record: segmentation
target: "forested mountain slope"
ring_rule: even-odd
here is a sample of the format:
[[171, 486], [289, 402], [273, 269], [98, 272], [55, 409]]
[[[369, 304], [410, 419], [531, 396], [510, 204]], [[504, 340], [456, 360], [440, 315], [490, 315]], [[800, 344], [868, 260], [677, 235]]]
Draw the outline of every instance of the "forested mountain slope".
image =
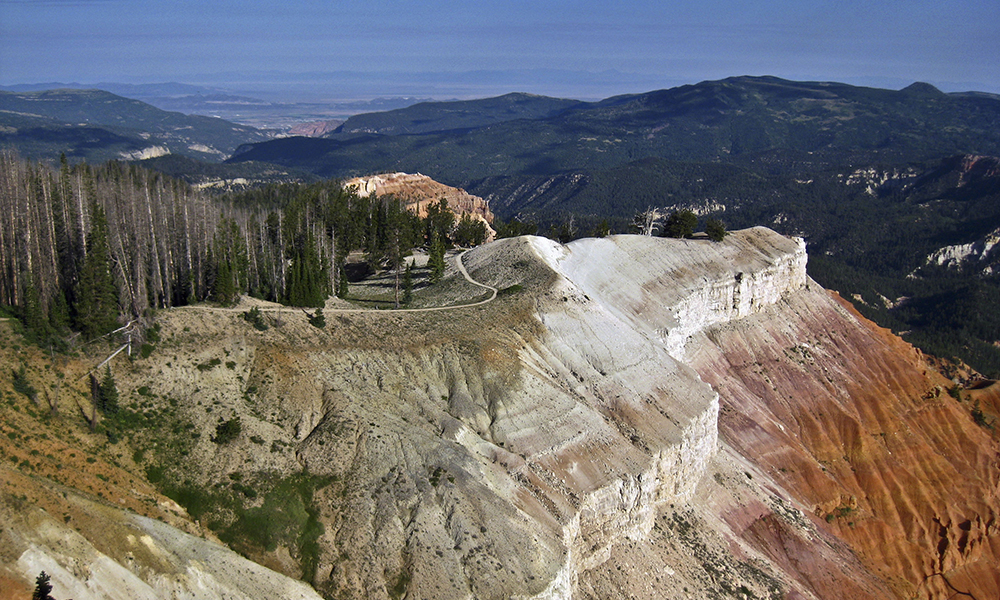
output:
[[164, 111], [137, 100], [128, 99], [100, 90], [48, 90], [39, 92], [0, 92], [0, 148], [13, 148], [26, 157], [51, 161], [64, 154], [72, 159], [84, 159], [95, 163], [110, 159], [138, 159], [170, 153], [176, 153], [203, 160], [217, 162], [229, 156], [241, 144], [266, 140], [270, 136], [253, 128], [228, 122], [221, 119]]
[[390, 135], [416, 134], [441, 131], [477, 128], [520, 119], [537, 119], [550, 117], [572, 107], [582, 105], [581, 101], [554, 98], [520, 93], [512, 93], [500, 97], [465, 101], [435, 102], [423, 102], [405, 108], [382, 112], [365, 113], [351, 117], [333, 132], [325, 136], [335, 138], [344, 134], [371, 133]]
[[[306, 168], [327, 177], [390, 171], [421, 172], [449, 184], [470, 187], [469, 183], [494, 175], [551, 175], [573, 169], [608, 169], [648, 157], [691, 162], [728, 162], [769, 169], [820, 168], [859, 162], [891, 162], [929, 159], [962, 152], [1000, 154], [1000, 98], [945, 94], [929, 86], [916, 84], [898, 92], [838, 84], [792, 82], [768, 77], [741, 77], [569, 106], [551, 115], [520, 119], [454, 131], [428, 130], [421, 135], [360, 135], [356, 132], [405, 130], [412, 119], [405, 110], [379, 114], [379, 127], [358, 128], [331, 136], [326, 142], [311, 140], [300, 150], [293, 139], [246, 148], [232, 160], [256, 160]], [[432, 104], [418, 105], [429, 114], [424, 121], [445, 120], [449, 108]]]

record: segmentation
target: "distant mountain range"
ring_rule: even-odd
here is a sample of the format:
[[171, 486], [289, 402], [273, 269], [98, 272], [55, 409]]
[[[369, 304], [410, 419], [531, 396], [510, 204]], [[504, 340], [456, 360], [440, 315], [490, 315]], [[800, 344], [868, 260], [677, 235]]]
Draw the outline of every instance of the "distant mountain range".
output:
[[897, 92], [842, 84], [792, 82], [770, 77], [741, 77], [586, 103], [523, 95], [463, 103], [428, 103], [386, 113], [353, 118], [323, 144], [310, 143], [307, 153], [292, 140], [281, 140], [242, 149], [232, 160], [264, 160], [306, 168], [322, 176], [346, 176], [378, 171], [420, 171], [453, 185], [468, 185], [486, 177], [548, 175], [578, 169], [607, 169], [650, 158], [692, 162], [721, 162], [765, 170], [815, 168], [850, 163], [922, 160], [960, 153], [1000, 154], [1000, 98], [983, 94], [946, 94], [927, 84], [915, 84]]
[[188, 114], [216, 117], [260, 129], [296, 135], [295, 128], [304, 123], [337, 120], [342, 121], [352, 115], [403, 108], [430, 98], [409, 96], [360, 98], [343, 90], [337, 90], [344, 95], [342, 99], [307, 94], [297, 98], [290, 98], [267, 91], [229, 87], [207, 86], [178, 83], [128, 84], [113, 82], [104, 82], [91, 84], [51, 82], [48, 83], [0, 86], [0, 91], [17, 92], [39, 92], [55, 90], [103, 90], [123, 97], [141, 101], [160, 109]]
[[256, 129], [215, 118], [164, 111], [143, 102], [126, 98], [101, 90], [76, 90], [63, 89], [46, 91], [0, 92], [0, 147], [14, 148], [26, 157], [51, 160], [64, 152], [70, 159], [100, 162], [111, 159], [135, 160], [170, 154], [178, 154], [210, 162], [217, 162], [227, 157], [240, 145], [267, 140], [270, 135]]

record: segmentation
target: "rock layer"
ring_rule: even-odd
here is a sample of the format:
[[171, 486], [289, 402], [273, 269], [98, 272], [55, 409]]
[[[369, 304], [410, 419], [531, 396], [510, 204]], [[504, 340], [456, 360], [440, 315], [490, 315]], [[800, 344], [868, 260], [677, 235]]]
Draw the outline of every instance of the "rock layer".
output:
[[851, 544], [868, 568], [889, 583], [898, 597], [949, 598], [959, 593], [978, 598], [999, 597], [1000, 575], [995, 566], [1000, 558], [998, 446], [988, 430], [975, 425], [966, 407], [942, 391], [952, 384], [929, 368], [917, 350], [858, 316], [846, 303], [811, 285], [811, 290], [795, 294], [755, 317], [710, 328], [687, 345], [692, 365], [723, 397], [719, 436], [760, 467], [822, 519], [827, 529]]

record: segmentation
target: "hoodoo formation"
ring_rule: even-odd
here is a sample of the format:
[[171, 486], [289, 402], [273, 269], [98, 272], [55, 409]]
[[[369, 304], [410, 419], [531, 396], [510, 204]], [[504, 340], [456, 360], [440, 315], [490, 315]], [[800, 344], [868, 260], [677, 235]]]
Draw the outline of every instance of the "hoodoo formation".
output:
[[465, 215], [486, 225], [487, 239], [492, 240], [496, 233], [491, 226], [495, 220], [487, 201], [464, 190], [440, 183], [423, 174], [393, 173], [354, 178], [344, 181], [344, 187], [355, 190], [361, 197], [392, 195], [400, 199], [411, 212], [422, 218], [426, 217], [429, 205], [445, 200], [449, 209], [459, 218]]
[[[242, 472], [246, 484], [267, 473], [290, 477], [303, 472], [327, 482], [311, 495], [320, 525], [311, 567], [286, 548], [255, 548], [255, 560], [286, 575], [306, 578], [322, 596], [341, 598], [944, 598], [959, 593], [978, 598], [1000, 597], [998, 506], [998, 443], [970, 417], [970, 403], [947, 394], [952, 382], [930, 369], [914, 348], [868, 322], [806, 276], [806, 245], [761, 227], [733, 232], [721, 242], [622, 235], [561, 244], [539, 237], [504, 238], [458, 257], [472, 278], [500, 291], [492, 303], [435, 312], [325, 312], [330, 323], [321, 331], [291, 312], [268, 331], [255, 331], [234, 311], [174, 309], [158, 317], [169, 346], [118, 376], [122, 388], [156, 390], [158, 398], [173, 398], [200, 436], [190, 449], [190, 479], [206, 487], [231, 484], [229, 473]], [[121, 590], [122, 569], [151, 589], [192, 589], [196, 579], [230, 564], [206, 562], [188, 534], [163, 535], [158, 525], [100, 505], [154, 553], [88, 538], [90, 563], [66, 551], [59, 539], [103, 535], [49, 517], [50, 536], [31, 537], [26, 518], [4, 522], [0, 555], [8, 579], [33, 579], [39, 568], [79, 583], [74, 598], [97, 597], [95, 589]], [[256, 594], [250, 584], [228, 590], [235, 597], [264, 597], [287, 580], [246, 569], [248, 581], [266, 577]], [[245, 433], [230, 445], [209, 440], [220, 420], [240, 417]], [[77, 512], [97, 509], [66, 490]], [[229, 368], [197, 369], [223, 354]], [[984, 403], [996, 402], [986, 386], [976, 392]], [[217, 573], [214, 585], [237, 585]], [[445, 281], [464, 282], [452, 267]], [[119, 570], [92, 568], [99, 561]]]

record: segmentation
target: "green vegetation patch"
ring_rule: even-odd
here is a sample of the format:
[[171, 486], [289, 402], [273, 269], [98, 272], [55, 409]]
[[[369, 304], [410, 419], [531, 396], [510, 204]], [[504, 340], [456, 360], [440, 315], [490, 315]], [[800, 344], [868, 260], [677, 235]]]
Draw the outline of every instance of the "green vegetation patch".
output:
[[15, 391], [27, 397], [33, 401], [35, 401], [37, 397], [37, 390], [33, 387], [28, 379], [26, 372], [26, 367], [22, 364], [19, 370], [12, 372], [13, 378], [12, 384]]

